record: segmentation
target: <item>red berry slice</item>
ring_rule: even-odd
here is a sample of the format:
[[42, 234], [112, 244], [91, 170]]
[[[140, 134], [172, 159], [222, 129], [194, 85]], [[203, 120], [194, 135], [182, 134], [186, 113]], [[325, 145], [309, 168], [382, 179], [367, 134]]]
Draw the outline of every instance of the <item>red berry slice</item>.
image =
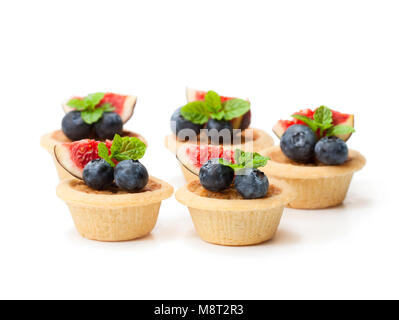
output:
[[235, 163], [234, 156], [234, 151], [230, 149], [224, 148], [222, 146], [204, 145], [199, 146], [195, 145], [186, 144], [178, 149], [177, 156], [178, 160], [190, 171], [195, 174], [198, 175], [201, 168], [208, 160], [218, 158], [216, 159], [223, 158], [231, 163]]
[[[54, 151], [55, 156], [59, 164], [67, 171], [72, 175], [81, 180], [84, 167], [91, 161], [99, 158], [98, 153], [98, 144], [101, 142], [94, 140], [86, 139], [84, 140], [56, 145]], [[112, 141], [108, 140], [105, 143], [109, 150], [112, 145]]]

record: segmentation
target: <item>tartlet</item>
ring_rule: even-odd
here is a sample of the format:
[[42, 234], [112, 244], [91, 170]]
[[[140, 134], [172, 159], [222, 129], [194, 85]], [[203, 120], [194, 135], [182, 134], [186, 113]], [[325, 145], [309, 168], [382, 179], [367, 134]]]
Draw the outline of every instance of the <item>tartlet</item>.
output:
[[196, 180], [181, 188], [176, 193], [176, 198], [179, 202], [188, 207], [196, 230], [202, 239], [207, 242], [220, 245], [233, 246], [241, 246], [258, 244], [271, 239], [275, 234], [280, 222], [285, 205], [290, 202], [295, 198], [295, 193], [285, 182], [279, 181], [272, 181], [267, 196], [261, 199], [244, 199], [238, 195], [236, 191], [231, 188], [222, 193], [215, 193], [207, 191], [203, 188], [198, 180]]
[[85, 185], [84, 182], [76, 179], [69, 179], [61, 181], [57, 189], [57, 194], [61, 199], [65, 201], [69, 208], [76, 227], [79, 233], [84, 237], [92, 240], [105, 241], [124, 241], [131, 240], [142, 237], [150, 233], [153, 229], [157, 220], [162, 200], [169, 198], [173, 193], [173, 187], [161, 180], [150, 176], [148, 184], [144, 189], [136, 193], [129, 193], [115, 188], [111, 188], [104, 191], [99, 191], [93, 190]]
[[296, 191], [297, 195], [296, 199], [288, 203], [287, 207], [299, 209], [319, 209], [336, 206], [340, 204], [344, 201], [354, 173], [362, 169], [366, 163], [365, 157], [355, 150], [349, 150], [349, 156], [348, 161], [341, 165], [337, 166], [330, 166], [318, 164], [299, 164], [289, 159], [284, 155], [279, 146], [270, 147], [266, 152], [267, 156], [271, 158], [268, 162], [267, 166], [261, 169], [264, 172], [270, 177], [286, 182]]
[[[116, 133], [122, 136], [135, 137], [146, 143], [143, 137], [133, 132], [124, 130], [124, 124], [132, 117], [135, 107], [137, 101], [137, 97], [130, 95], [125, 95], [109, 92], [106, 93], [98, 92], [82, 97], [73, 97], [62, 104], [62, 107], [65, 113], [61, 125], [61, 130], [56, 130], [41, 137], [40, 143], [43, 148], [47, 150], [54, 160], [54, 148], [57, 144], [83, 140], [84, 139], [95, 139], [101, 141], [111, 139]], [[60, 179], [66, 179], [73, 177], [67, 172], [55, 161], [57, 172]]]
[[130, 240], [141, 237], [151, 232], [155, 225], [162, 200], [169, 198], [173, 193], [173, 188], [165, 182], [150, 176], [146, 168], [139, 160], [145, 155], [146, 149], [144, 142], [135, 137], [122, 137], [116, 134], [111, 141], [101, 142], [86, 139], [75, 142], [59, 144], [55, 146], [55, 158], [75, 179], [62, 180], [57, 189], [57, 195], [66, 202], [70, 210], [77, 229], [82, 236], [90, 239], [102, 241], [121, 241]]
[[367, 160], [358, 151], [348, 149], [347, 142], [354, 132], [354, 115], [335, 111], [323, 105], [313, 110], [307, 108], [291, 115], [294, 120], [279, 120], [273, 130], [280, 139], [280, 146], [272, 147], [266, 151], [270, 160], [268, 166], [263, 169], [266, 174], [273, 178], [285, 181], [296, 190], [298, 197], [286, 206], [298, 209], [321, 209], [339, 205], [344, 201], [354, 173], [363, 168]]
[[[54, 148], [56, 144], [72, 142], [72, 140], [68, 139], [62, 131], [63, 130], [56, 130], [52, 132], [44, 135], [40, 138], [40, 144], [53, 158], [54, 163], [60, 180], [73, 178], [73, 176], [61, 166], [55, 158], [54, 153]], [[124, 130], [122, 134], [123, 137], [137, 137], [147, 145], [148, 145], [147, 141], [139, 134], [131, 131]]]

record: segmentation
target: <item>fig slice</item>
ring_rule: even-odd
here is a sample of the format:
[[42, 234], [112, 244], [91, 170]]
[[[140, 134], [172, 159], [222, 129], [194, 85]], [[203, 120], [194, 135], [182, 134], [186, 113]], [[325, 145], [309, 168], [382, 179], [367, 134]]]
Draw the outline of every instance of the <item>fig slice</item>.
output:
[[[105, 93], [104, 97], [101, 101], [99, 105], [106, 103], [110, 103], [115, 109], [114, 112], [118, 113], [121, 117], [124, 124], [132, 117], [137, 100], [136, 96], [116, 94], [117, 93]], [[62, 104], [63, 109], [65, 113], [73, 111], [74, 109], [68, 106], [67, 101]], [[80, 97], [72, 97], [75, 99], [80, 99]]]
[[[57, 161], [65, 170], [78, 179], [82, 180], [83, 178], [82, 174], [85, 166], [91, 161], [99, 158], [98, 153], [98, 144], [101, 142], [94, 140], [87, 139], [68, 143], [57, 144], [54, 148], [54, 154]], [[113, 142], [108, 140], [105, 143], [110, 150], [112, 143]]]
[[201, 168], [208, 160], [215, 159], [223, 158], [233, 163], [234, 163], [234, 152], [232, 149], [220, 146], [210, 145], [199, 145], [189, 144], [185, 143], [179, 148], [176, 153], [176, 157], [181, 164], [189, 171], [194, 174], [198, 176]]

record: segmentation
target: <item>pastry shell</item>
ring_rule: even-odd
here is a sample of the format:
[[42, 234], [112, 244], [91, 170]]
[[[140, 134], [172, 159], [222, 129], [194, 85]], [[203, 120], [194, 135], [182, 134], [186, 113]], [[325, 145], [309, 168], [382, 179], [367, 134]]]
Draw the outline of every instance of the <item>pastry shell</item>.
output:
[[[60, 143], [73, 142], [67, 138], [61, 130], [57, 130], [50, 133], [43, 135], [40, 140], [40, 144], [43, 148], [47, 150], [52, 157], [58, 174], [60, 180], [69, 179], [75, 178], [71, 174], [66, 171], [58, 162], [55, 157], [54, 152], [54, 146]], [[147, 141], [140, 135], [136, 133], [129, 131], [124, 131], [122, 136], [128, 136], [137, 137], [147, 145]]]
[[219, 199], [203, 197], [189, 190], [189, 187], [194, 181], [189, 184], [181, 188], [177, 191], [175, 196], [178, 201], [188, 207], [196, 230], [199, 235], [204, 241], [215, 244], [229, 246], [239, 246], [252, 245], [264, 242], [272, 238], [277, 231], [284, 208], [284, 206], [295, 198], [295, 193], [286, 183], [279, 181], [270, 181], [273, 185], [280, 189], [280, 193], [264, 199], [243, 200], [241, 199]]
[[173, 193], [173, 187], [167, 183], [151, 176], [150, 179], [159, 184], [160, 188], [155, 190], [137, 193], [113, 194], [108, 194], [88, 193], [80, 191], [73, 187], [80, 181], [76, 179], [70, 179], [61, 181], [57, 188], [57, 193], [58, 197], [65, 201], [69, 208], [76, 227], [79, 233], [84, 237], [92, 240], [105, 241], [126, 241], [142, 237], [150, 233], [156, 224], [159, 212], [161, 201], [171, 197]]
[[365, 157], [355, 150], [349, 150], [349, 161], [340, 166], [312, 166], [296, 164], [287, 159], [283, 154], [279, 146], [275, 146], [268, 149], [266, 153], [271, 159], [264, 168], [260, 168], [268, 177], [284, 181], [296, 190], [297, 198], [289, 203], [287, 207], [299, 209], [321, 209], [336, 206], [340, 204], [344, 201], [354, 173], [362, 169], [366, 163]]
[[[267, 149], [274, 145], [274, 141], [272, 137], [262, 130], [254, 128], [249, 128], [243, 132], [248, 136], [252, 134], [254, 139], [249, 142], [242, 144], [236, 145], [232, 145], [235, 150], [236, 148], [250, 152], [256, 152], [260, 154], [264, 155]], [[175, 134], [172, 134], [165, 137], [165, 145], [172, 153], [176, 155], [178, 149], [184, 145], [189, 143], [192, 144], [194, 143], [192, 142], [177, 141]], [[185, 166], [180, 165], [183, 175], [187, 182], [190, 182], [199, 178], [184, 167]]]

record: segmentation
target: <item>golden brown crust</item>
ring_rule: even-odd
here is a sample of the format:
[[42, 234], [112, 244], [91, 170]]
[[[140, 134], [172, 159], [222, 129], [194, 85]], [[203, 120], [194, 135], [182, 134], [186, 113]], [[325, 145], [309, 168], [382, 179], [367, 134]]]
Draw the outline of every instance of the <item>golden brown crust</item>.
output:
[[198, 194], [190, 190], [190, 185], [197, 183], [194, 181], [178, 190], [175, 195], [177, 200], [181, 203], [191, 208], [214, 211], [228, 211], [232, 212], [239, 211], [244, 211], [251, 212], [249, 211], [263, 210], [283, 206], [291, 201], [295, 199], [296, 195], [292, 188], [284, 182], [271, 180], [271, 185], [280, 190], [281, 192], [272, 196], [261, 199], [253, 199], [249, 200], [243, 199], [221, 199], [205, 197]]
[[121, 192], [116, 194], [105, 193], [90, 193], [80, 190], [80, 182], [76, 179], [70, 179], [62, 181], [57, 188], [57, 195], [66, 202], [71, 204], [84, 205], [92, 207], [110, 207], [108, 208], [139, 206], [148, 205], [152, 203], [157, 203], [172, 196], [173, 192], [173, 187], [167, 183], [159, 179], [150, 176], [150, 180], [159, 185], [160, 187], [154, 190], [136, 193], [125, 193]]
[[[265, 150], [270, 147], [274, 145], [274, 141], [272, 137], [262, 130], [253, 128], [249, 128], [244, 131], [244, 134], [249, 137], [252, 133], [253, 137], [253, 141], [248, 138], [247, 143], [239, 145], [233, 145], [233, 148], [239, 148], [242, 150], [257, 152], [264, 155]], [[192, 142], [188, 142], [178, 141], [175, 136], [176, 135], [172, 134], [165, 137], [165, 145], [172, 153], [176, 154], [177, 151], [182, 145], [190, 143], [192, 144]]]
[[67, 202], [69, 208], [75, 225], [79, 233], [84, 237], [92, 240], [105, 241], [125, 241], [143, 237], [152, 231], [157, 221], [161, 202], [139, 206], [111, 207], [101, 207], [85, 206], [84, 204]]
[[242, 246], [253, 245], [264, 242], [272, 238], [276, 232], [280, 222], [281, 217], [283, 213], [284, 208], [282, 205], [277, 207], [252, 210], [239, 211], [227, 210], [205, 210], [188, 207], [196, 230], [203, 240], [215, 244], [229, 246]]
[[354, 173], [349, 174], [326, 178], [314, 179], [284, 179], [292, 188], [296, 190], [298, 197], [287, 205], [287, 207], [298, 209], [322, 209], [339, 205], [344, 201]]
[[314, 165], [303, 165], [295, 163], [286, 158], [282, 152], [279, 145], [266, 149], [266, 154], [271, 158], [265, 167], [260, 169], [266, 174], [279, 179], [314, 179], [348, 175], [363, 168], [366, 163], [365, 157], [357, 151], [353, 150], [349, 150], [349, 160], [342, 165], [336, 166]]

